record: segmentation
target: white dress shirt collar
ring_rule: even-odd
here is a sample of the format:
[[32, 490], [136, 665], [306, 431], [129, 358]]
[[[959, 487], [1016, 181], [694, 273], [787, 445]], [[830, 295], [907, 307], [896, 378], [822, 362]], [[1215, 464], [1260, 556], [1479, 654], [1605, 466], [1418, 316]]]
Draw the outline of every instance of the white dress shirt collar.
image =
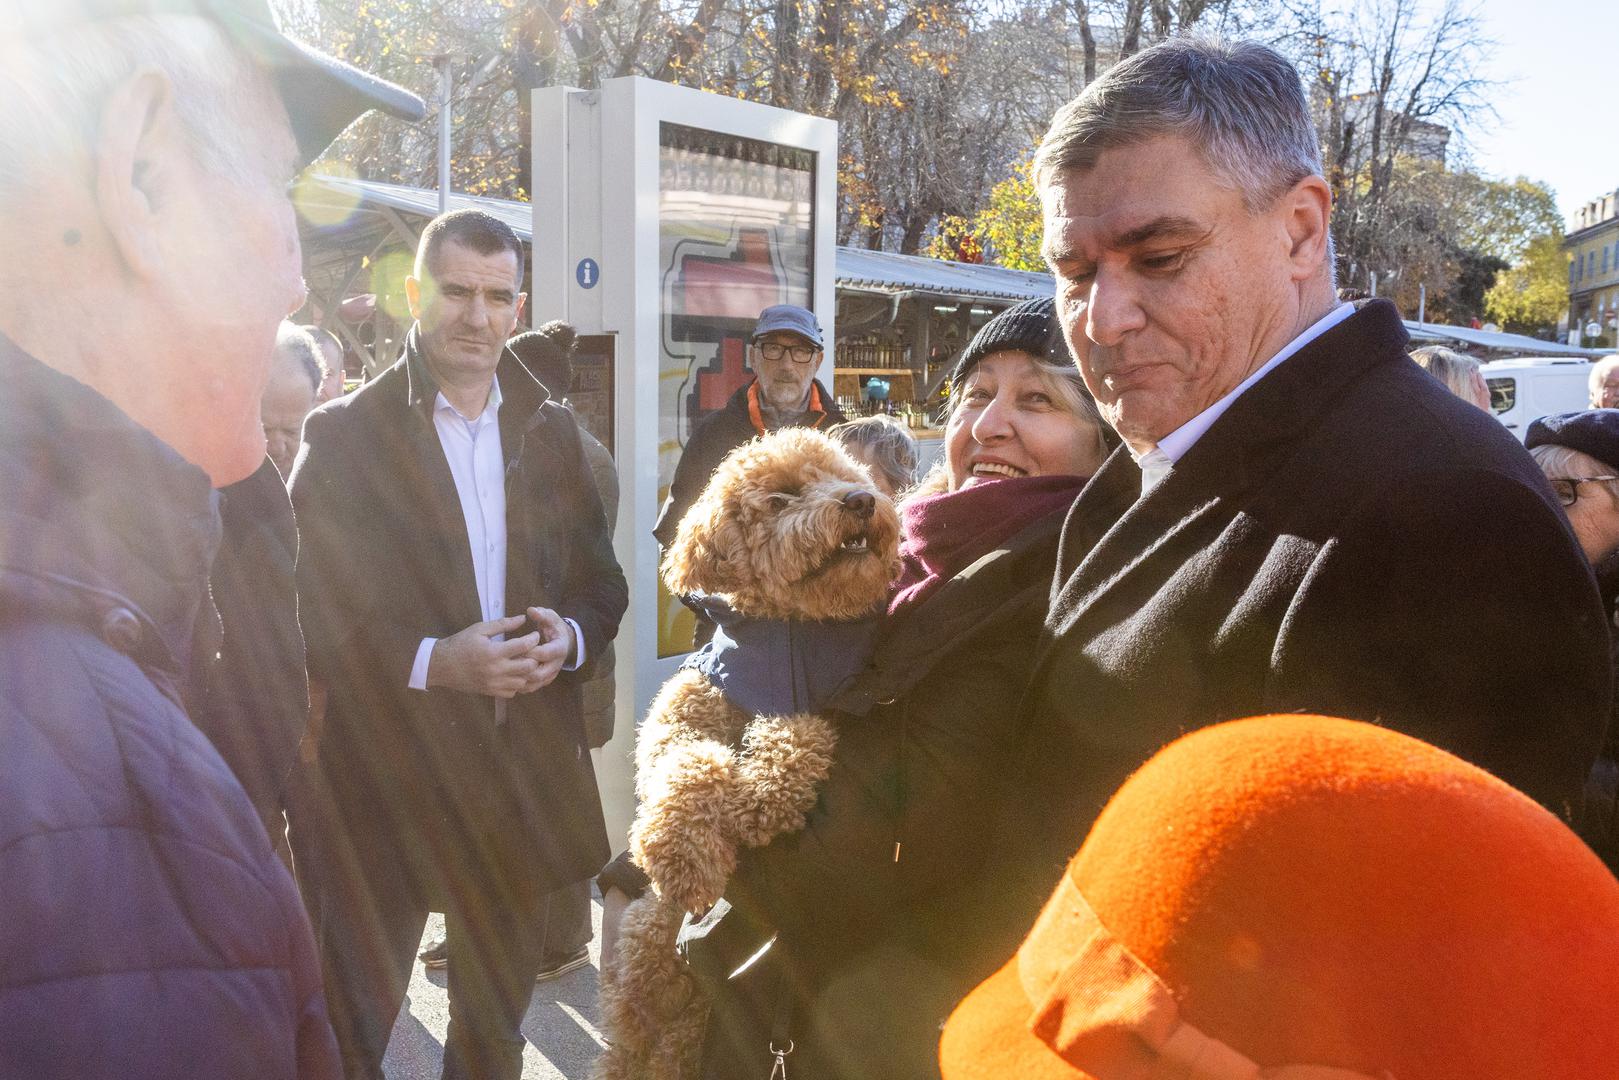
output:
[[498, 377], [494, 377], [492, 381], [487, 401], [484, 409], [478, 417], [470, 418], [463, 416], [449, 401], [443, 392], [439, 391], [435, 400], [435, 413], [448, 410], [456, 417], [467, 423], [480, 426], [484, 424], [498, 421], [498, 412], [503, 400]]

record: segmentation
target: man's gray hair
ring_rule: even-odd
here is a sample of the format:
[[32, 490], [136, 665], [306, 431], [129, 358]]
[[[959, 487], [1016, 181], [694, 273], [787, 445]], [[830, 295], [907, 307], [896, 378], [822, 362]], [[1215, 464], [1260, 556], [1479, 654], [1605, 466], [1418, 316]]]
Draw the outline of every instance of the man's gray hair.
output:
[[327, 369], [319, 346], [315, 338], [301, 327], [289, 321], [283, 321], [278, 328], [271, 372], [285, 369], [297, 372], [310, 380], [314, 392], [318, 394], [327, 374]]
[[1619, 354], [1610, 354], [1593, 363], [1588, 379], [1589, 399], [1594, 407], [1599, 403], [1604, 382], [1607, 376], [1614, 368], [1619, 367]]
[[1139, 144], [1164, 135], [1185, 138], [1243, 199], [1250, 213], [1268, 207], [1306, 176], [1322, 174], [1320, 145], [1298, 73], [1290, 62], [1274, 50], [1256, 42], [1232, 42], [1201, 36], [1186, 36], [1159, 43], [1117, 64], [1056, 113], [1034, 159], [1035, 176], [1042, 183], [1065, 171], [1091, 169], [1103, 150]]
[[121, 81], [147, 66], [167, 73], [174, 87], [174, 109], [201, 162], [230, 176], [245, 173], [256, 125], [244, 122], [242, 103], [273, 89], [266, 76], [209, 18], [169, 14], [99, 19], [29, 36], [27, 25], [0, 29], [0, 153], [0, 191], [15, 190], [48, 177], [66, 155], [87, 144], [99, 127], [101, 108], [109, 92]]

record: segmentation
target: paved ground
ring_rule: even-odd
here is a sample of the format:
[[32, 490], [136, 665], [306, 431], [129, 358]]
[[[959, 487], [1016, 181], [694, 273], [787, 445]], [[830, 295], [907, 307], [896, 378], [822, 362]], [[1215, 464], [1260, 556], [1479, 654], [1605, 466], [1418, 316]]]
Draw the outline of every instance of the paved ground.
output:
[[[525, 1049], [523, 1080], [584, 1080], [602, 1044], [597, 1025], [597, 976], [601, 914], [600, 899], [593, 899], [592, 912], [596, 935], [590, 946], [591, 966], [537, 985], [522, 1029], [530, 1045]], [[445, 972], [428, 972], [419, 963], [415, 966], [407, 999], [395, 1026], [383, 1067], [388, 1080], [439, 1080], [448, 1017]], [[425, 937], [434, 940], [443, 933], [443, 916], [431, 915]]]

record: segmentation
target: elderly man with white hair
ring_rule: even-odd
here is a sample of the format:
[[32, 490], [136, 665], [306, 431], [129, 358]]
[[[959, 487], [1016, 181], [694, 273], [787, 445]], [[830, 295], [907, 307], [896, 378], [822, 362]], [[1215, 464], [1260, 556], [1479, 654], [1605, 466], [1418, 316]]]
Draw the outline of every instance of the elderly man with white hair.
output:
[[214, 490], [248, 477], [266, 458], [259, 402], [279, 321], [304, 302], [300, 250], [287, 184], [348, 122], [375, 105], [419, 117], [417, 98], [281, 36], [264, 0], [9, 0], [0, 33], [0, 359], [0, 728], [0, 1075], [31, 1078], [335, 1077], [338, 1067], [309, 926], [296, 890], [242, 789], [187, 715], [194, 638], [213, 618], [206, 584], [220, 529]]
[[1619, 354], [1610, 354], [1593, 363], [1588, 379], [1589, 397], [1590, 407], [1594, 409], [1619, 407]]
[[1570, 820], [1607, 723], [1610, 682], [1603, 614], [1593, 578], [1547, 484], [1525, 451], [1486, 413], [1460, 400], [1409, 361], [1400, 313], [1386, 299], [1340, 304], [1334, 290], [1330, 193], [1301, 80], [1287, 60], [1263, 45], [1187, 38], [1156, 45], [1117, 65], [1056, 114], [1034, 161], [1060, 318], [1086, 383], [1124, 442], [1079, 495], [1063, 532], [1046, 640], [1025, 701], [1034, 716], [1026, 746], [1026, 790], [1042, 824], [1025, 848], [1030, 917], [1110, 793], [1160, 747], [1188, 730], [1251, 714], [1305, 711], [1373, 721], [1429, 741], [1491, 771]]

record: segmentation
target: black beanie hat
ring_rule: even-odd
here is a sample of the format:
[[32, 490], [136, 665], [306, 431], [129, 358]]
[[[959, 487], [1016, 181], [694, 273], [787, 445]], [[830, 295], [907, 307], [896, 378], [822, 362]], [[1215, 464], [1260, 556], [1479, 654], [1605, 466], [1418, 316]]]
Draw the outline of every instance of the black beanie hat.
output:
[[507, 346], [529, 370], [550, 392], [559, 397], [567, 396], [572, 373], [572, 361], [577, 335], [572, 326], [560, 321], [551, 321], [536, 330], [519, 334], [508, 341]]
[[1071, 363], [1070, 355], [1055, 313], [1055, 303], [1052, 297], [1041, 297], [1023, 301], [997, 314], [978, 331], [961, 355], [951, 373], [951, 383], [958, 383], [984, 357], [999, 351], [1016, 350], [1060, 364]]
[[[1054, 297], [1039, 297], [1023, 301], [997, 314], [978, 331], [959, 358], [950, 375], [951, 385], [957, 385], [985, 357], [1000, 351], [1017, 350], [1055, 364], [1075, 367], [1074, 381], [1081, 395], [1094, 404], [1094, 398], [1080, 377], [1056, 315]], [[1101, 426], [1105, 446], [1110, 452], [1121, 443], [1117, 432], [1103, 419]]]

